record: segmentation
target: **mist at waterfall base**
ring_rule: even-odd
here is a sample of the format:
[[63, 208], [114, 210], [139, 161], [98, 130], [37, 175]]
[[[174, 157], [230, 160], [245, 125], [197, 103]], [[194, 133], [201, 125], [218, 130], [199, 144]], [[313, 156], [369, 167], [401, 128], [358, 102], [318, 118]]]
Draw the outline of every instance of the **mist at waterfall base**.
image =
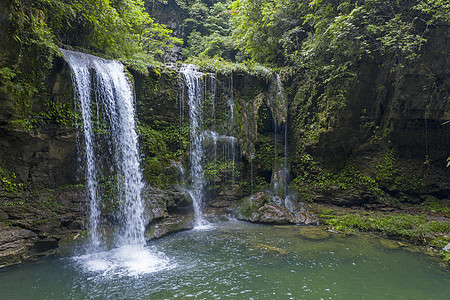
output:
[[216, 222], [214, 230], [204, 231], [192, 230], [178, 233], [150, 242], [151, 246], [162, 251], [169, 260], [177, 263], [173, 268], [132, 276], [124, 276], [119, 272], [110, 272], [103, 276], [96, 276], [97, 272], [87, 272], [81, 268], [78, 262], [70, 258], [49, 258], [0, 270], [0, 298], [5, 300], [34, 299], [269, 299], [447, 299], [450, 292], [450, 269], [439, 266], [439, 261], [420, 253], [412, 252], [400, 247], [384, 247], [386, 241], [366, 236], [347, 236], [323, 232], [320, 236], [305, 235], [306, 231], [317, 230], [318, 226], [269, 226], [236, 221]]
[[[133, 93], [122, 64], [116, 61], [106, 60], [95, 56], [61, 49], [70, 67], [78, 111], [80, 112], [81, 125], [79, 129], [78, 148], [81, 155], [80, 160], [83, 167], [89, 201], [89, 236], [84, 255], [74, 257], [74, 260], [81, 264], [84, 270], [103, 274], [116, 273], [135, 275], [158, 271], [165, 268], [170, 268], [169, 260], [162, 254], [151, 248], [146, 246], [144, 235], [146, 221], [144, 211], [144, 204], [141, 195], [143, 188], [143, 182], [139, 154], [138, 138], [135, 128], [135, 113]], [[111, 238], [106, 235], [101, 214], [102, 200], [101, 190], [99, 186], [101, 178], [111, 178], [117, 188], [117, 197], [109, 200], [119, 204], [118, 211], [113, 214], [119, 225], [115, 227]]]

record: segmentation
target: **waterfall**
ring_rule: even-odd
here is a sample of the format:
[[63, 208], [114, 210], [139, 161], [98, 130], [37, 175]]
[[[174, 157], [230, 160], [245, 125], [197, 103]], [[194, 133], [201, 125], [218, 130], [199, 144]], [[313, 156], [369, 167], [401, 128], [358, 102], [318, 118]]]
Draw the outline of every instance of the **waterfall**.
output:
[[180, 72], [184, 78], [184, 82], [187, 88], [189, 112], [190, 132], [190, 161], [191, 185], [188, 191], [192, 197], [194, 210], [194, 222], [196, 227], [198, 227], [206, 224], [206, 222], [203, 218], [202, 210], [203, 200], [203, 192], [205, 184], [202, 161], [204, 153], [202, 145], [201, 124], [202, 126], [202, 108], [203, 94], [202, 83], [201, 81], [204, 74], [198, 71], [196, 66], [192, 65], [183, 65]]
[[[230, 123], [229, 128], [230, 132], [229, 134], [231, 137], [234, 133], [234, 109], [235, 103], [234, 105], [233, 91], [234, 87], [233, 86], [233, 73], [231, 69], [230, 71], [230, 81], [229, 94], [229, 98], [228, 103], [230, 111]], [[236, 158], [235, 147], [235, 139], [232, 139], [231, 149], [232, 153], [232, 186], [234, 190], [235, 180], [235, 162]]]
[[284, 194], [286, 198], [288, 194], [288, 192], [287, 188], [288, 188], [287, 182], [288, 178], [288, 169], [287, 165], [288, 159], [288, 142], [287, 138], [288, 122], [288, 107], [283, 94], [283, 88], [281, 80], [279, 73], [277, 73], [276, 76], [277, 85], [278, 89], [278, 95], [281, 99], [283, 101], [281, 101], [285, 109], [285, 114], [284, 135], [284, 166], [283, 170], [285, 183], [284, 186]]
[[[273, 90], [273, 94], [271, 106], [274, 123], [274, 146], [275, 150], [274, 157], [274, 162], [272, 178], [273, 192], [274, 194], [273, 201], [280, 205], [286, 198], [288, 193], [287, 186], [288, 171], [287, 164], [288, 153], [287, 140], [287, 130], [288, 126], [287, 117], [287, 104], [283, 92], [283, 86], [279, 75], [278, 73], [272, 82]], [[283, 151], [284, 151], [283, 163], [281, 163], [278, 157], [278, 144], [282, 139], [284, 143]], [[282, 137], [280, 131], [282, 124], [284, 133]]]
[[[180, 108], [186, 101], [188, 110], [190, 133], [190, 151], [189, 161], [190, 169], [187, 190], [193, 200], [194, 216], [194, 224], [197, 229], [209, 228], [209, 224], [204, 218], [202, 210], [206, 196], [215, 195], [217, 182], [229, 182], [218, 178], [222, 174], [226, 179], [228, 171], [230, 172], [231, 187], [233, 187], [235, 178], [236, 142], [234, 135], [234, 106], [232, 77], [225, 90], [223, 101], [216, 102], [216, 79], [215, 74], [209, 74], [198, 71], [198, 67], [194, 65], [183, 65], [179, 71], [181, 84], [180, 98]], [[218, 109], [221, 117], [216, 123], [216, 113]], [[224, 111], [227, 104], [228, 112]]]
[[[79, 103], [82, 123], [82, 140], [79, 144], [80, 152], [84, 152], [86, 186], [88, 191], [89, 201], [89, 247], [88, 252], [98, 252], [101, 248], [102, 243], [99, 225], [101, 210], [99, 186], [99, 177], [107, 174], [115, 178], [118, 192], [117, 198], [113, 200], [120, 207], [116, 214], [116, 218], [120, 221], [121, 225], [115, 236], [116, 246], [132, 245], [141, 246], [145, 245], [144, 232], [145, 228], [144, 205], [141, 196], [143, 185], [138, 148], [138, 138], [135, 128], [135, 120], [134, 97], [122, 64], [116, 61], [111, 61], [82, 53], [65, 50], [61, 50], [71, 69], [75, 95]], [[94, 85], [90, 86], [92, 77]], [[110, 154], [112, 158], [104, 158]], [[91, 92], [94, 87], [96, 92]], [[95, 106], [96, 112], [92, 111]]]

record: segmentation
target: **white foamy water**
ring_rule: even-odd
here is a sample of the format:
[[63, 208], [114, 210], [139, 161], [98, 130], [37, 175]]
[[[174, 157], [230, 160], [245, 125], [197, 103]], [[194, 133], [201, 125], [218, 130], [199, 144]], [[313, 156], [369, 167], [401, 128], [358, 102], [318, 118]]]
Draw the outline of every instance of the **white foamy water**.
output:
[[200, 231], [206, 231], [213, 230], [215, 228], [213, 224], [208, 222], [205, 222], [201, 224], [197, 224], [193, 229], [193, 230]]
[[95, 273], [94, 276], [137, 276], [161, 271], [176, 267], [175, 263], [171, 262], [169, 258], [162, 253], [150, 247], [145, 247], [134, 245], [127, 245], [107, 251], [77, 256], [73, 258], [82, 268], [86, 272], [91, 273]]

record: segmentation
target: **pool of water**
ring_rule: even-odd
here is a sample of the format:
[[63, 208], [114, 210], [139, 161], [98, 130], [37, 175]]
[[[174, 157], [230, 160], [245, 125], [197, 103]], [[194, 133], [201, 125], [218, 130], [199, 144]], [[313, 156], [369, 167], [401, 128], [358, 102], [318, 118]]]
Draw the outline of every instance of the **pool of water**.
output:
[[191, 230], [153, 241], [147, 247], [136, 249], [125, 247], [89, 256], [78, 256], [62, 258], [50, 258], [0, 270], [0, 299], [305, 299], [450, 299], [450, 270], [439, 265], [439, 261], [422, 254], [408, 251], [402, 248], [386, 247], [377, 238], [320, 234], [306, 237], [304, 233], [312, 228], [307, 226], [267, 226], [235, 221], [217, 223], [207, 230]]

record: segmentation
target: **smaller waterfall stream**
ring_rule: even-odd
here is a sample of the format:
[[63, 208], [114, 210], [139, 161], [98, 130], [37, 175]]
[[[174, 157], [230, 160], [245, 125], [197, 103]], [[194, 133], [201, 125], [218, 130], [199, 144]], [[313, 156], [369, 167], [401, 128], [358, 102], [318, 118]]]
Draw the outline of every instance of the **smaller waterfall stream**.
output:
[[[196, 229], [210, 228], [209, 222], [205, 220], [202, 212], [206, 195], [216, 192], [214, 187], [218, 181], [227, 183], [230, 191], [234, 185], [236, 153], [236, 137], [234, 137], [234, 109], [232, 76], [226, 88], [222, 101], [216, 102], [216, 78], [214, 74], [201, 73], [196, 65], [183, 65], [179, 71], [182, 85], [180, 107], [185, 101], [189, 110], [190, 144], [190, 154], [189, 158], [190, 172], [190, 177], [187, 190], [193, 200], [194, 216], [194, 225]], [[216, 112], [219, 108], [221, 119], [216, 123]], [[205, 178], [205, 171], [210, 173]], [[223, 118], [225, 114], [229, 118]]]
[[[234, 72], [230, 71], [230, 79], [229, 96], [228, 103], [230, 111], [230, 117], [229, 134], [230, 136], [234, 135], [234, 108], [235, 106], [233, 94], [234, 93], [233, 80], [233, 73]], [[235, 180], [235, 173], [236, 155], [236, 151], [235, 139], [232, 139], [231, 149], [232, 163], [232, 186], [234, 190]]]
[[283, 168], [284, 178], [285, 183], [284, 184], [284, 194], [286, 198], [288, 194], [288, 186], [287, 182], [289, 174], [288, 167], [287, 168], [288, 156], [288, 141], [287, 137], [288, 129], [288, 107], [285, 98], [283, 94], [283, 88], [281, 80], [279, 73], [276, 74], [277, 88], [278, 86], [277, 92], [277, 96], [280, 97], [283, 106], [285, 110], [285, 114], [284, 135], [284, 164]]
[[202, 209], [203, 201], [203, 192], [205, 183], [202, 160], [204, 153], [202, 145], [201, 125], [202, 123], [202, 102], [204, 97], [201, 80], [204, 75], [204, 73], [199, 72], [197, 67], [193, 65], [183, 65], [179, 73], [183, 75], [185, 84], [187, 88], [190, 124], [190, 138], [191, 142], [190, 149], [190, 163], [191, 185], [188, 191], [190, 194], [193, 201], [194, 213], [194, 219], [195, 227], [199, 227], [207, 225], [207, 221], [203, 219]]
[[[275, 150], [274, 159], [272, 179], [273, 193], [273, 201], [280, 204], [284, 203], [288, 196], [287, 182], [288, 176], [287, 159], [288, 161], [287, 131], [288, 122], [287, 111], [287, 104], [283, 92], [283, 88], [280, 76], [278, 73], [272, 82], [273, 90], [273, 97], [271, 105], [272, 113], [274, 121], [274, 146]], [[282, 148], [283, 156], [278, 157], [278, 150], [280, 150], [278, 144], [281, 144], [281, 140], [284, 144], [284, 147]]]

